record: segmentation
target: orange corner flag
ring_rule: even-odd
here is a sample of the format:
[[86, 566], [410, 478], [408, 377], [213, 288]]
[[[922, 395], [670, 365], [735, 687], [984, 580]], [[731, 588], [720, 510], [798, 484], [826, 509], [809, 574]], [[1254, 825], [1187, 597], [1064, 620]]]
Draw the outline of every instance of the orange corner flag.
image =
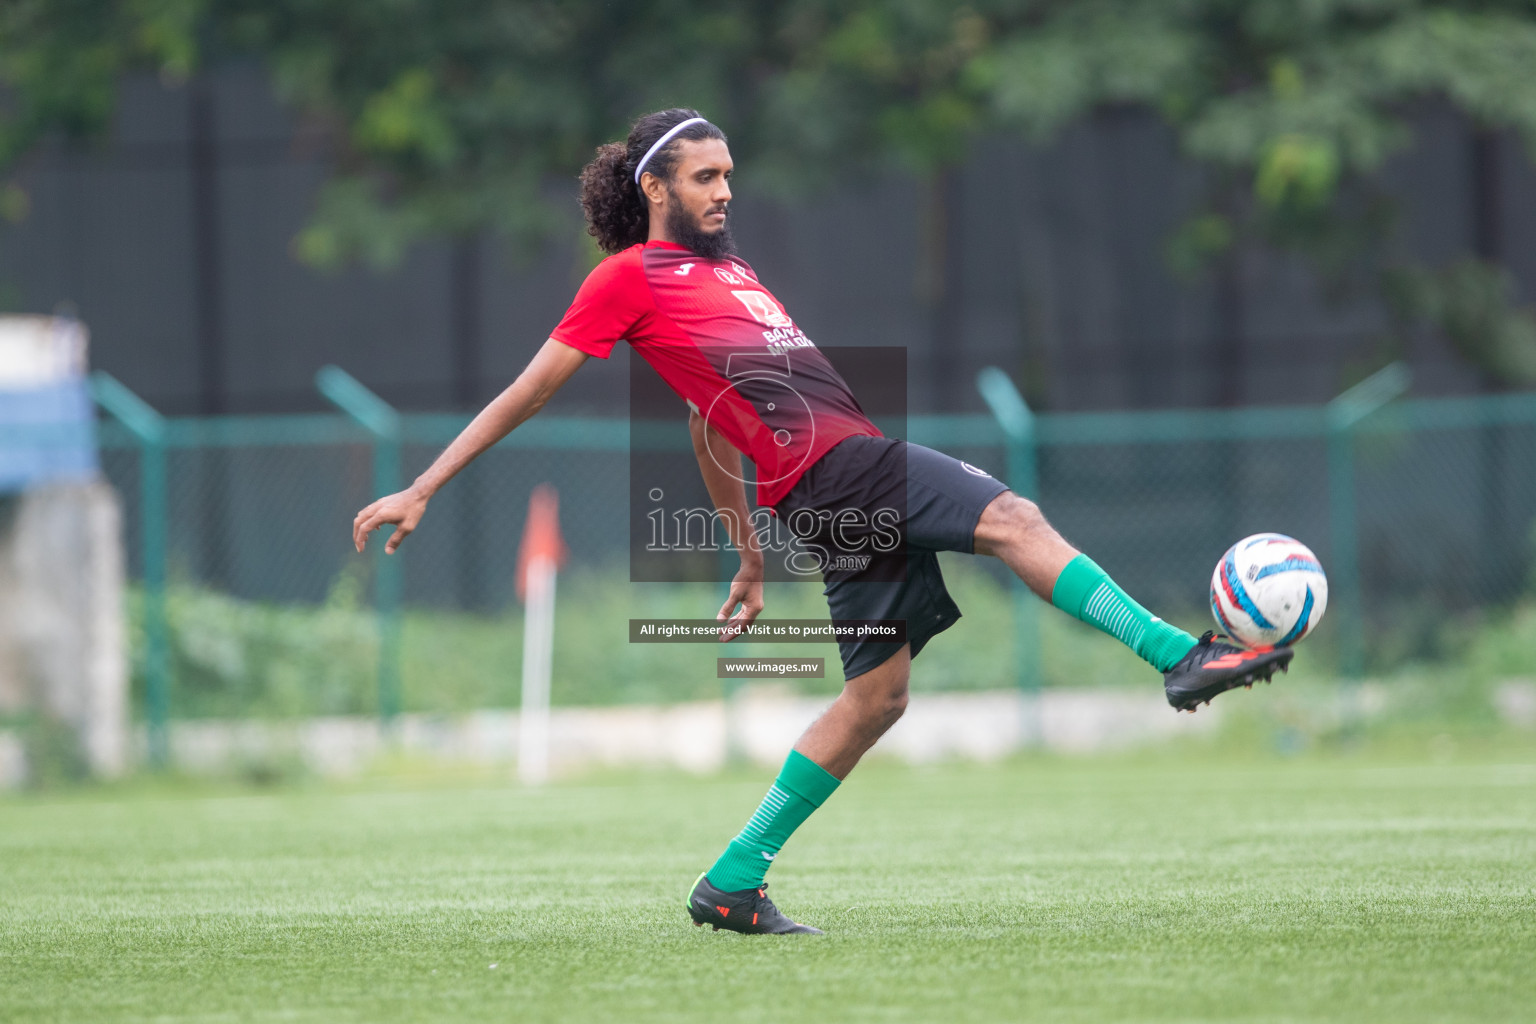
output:
[[558, 520], [558, 495], [550, 484], [541, 484], [534, 489], [530, 498], [529, 511], [519, 552], [516, 579], [516, 590], [520, 600], [526, 600], [528, 570], [535, 561], [543, 559], [553, 562], [557, 567], [564, 563], [568, 552], [560, 532]]

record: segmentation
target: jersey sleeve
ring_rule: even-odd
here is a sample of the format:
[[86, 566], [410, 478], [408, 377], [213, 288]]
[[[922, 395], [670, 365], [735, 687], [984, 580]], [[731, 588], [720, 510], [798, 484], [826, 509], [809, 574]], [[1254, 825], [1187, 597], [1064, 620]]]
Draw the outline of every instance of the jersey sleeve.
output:
[[655, 305], [641, 265], [641, 248], [637, 246], [603, 260], [586, 278], [561, 321], [550, 334], [554, 339], [597, 358], [609, 358], [616, 341], [634, 336], [655, 312]]

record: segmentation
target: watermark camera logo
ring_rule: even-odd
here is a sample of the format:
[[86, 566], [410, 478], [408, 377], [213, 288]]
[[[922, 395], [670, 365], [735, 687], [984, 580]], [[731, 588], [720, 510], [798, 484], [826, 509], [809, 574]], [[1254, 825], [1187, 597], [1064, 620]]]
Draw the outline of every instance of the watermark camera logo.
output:
[[[796, 438], [785, 426], [774, 430], [772, 439], [779, 448], [788, 448], [797, 441], [798, 460], [784, 460], [775, 476], [759, 478], [758, 484], [772, 484], [796, 474], [809, 458], [814, 444], [816, 425], [811, 405], [791, 383], [792, 367], [789, 355], [750, 351], [727, 354], [725, 377], [730, 383], [715, 396], [708, 409], [699, 411], [707, 424], [718, 422], [717, 417], [728, 415], [727, 409], [734, 401], [740, 401], [755, 409], [761, 409], [765, 420], [794, 424], [804, 436]], [[787, 318], [762, 292], [736, 292], [738, 296], [759, 295], [767, 305], [757, 315], [761, 322], [768, 323], [771, 316]], [[712, 446], [709, 455], [720, 470], [745, 485], [751, 483], [732, 468], [721, 464]], [[742, 299], [750, 310], [753, 306]]]
[[[772, 484], [798, 474], [814, 450], [816, 423], [811, 403], [794, 387], [791, 357], [770, 344], [767, 350], [726, 353], [724, 378], [728, 381], [704, 410], [695, 409], [708, 425], [732, 415], [735, 404], [744, 403], [769, 425], [784, 424], [773, 431], [773, 442], [792, 456], [774, 466], [774, 474], [752, 481], [741, 475], [740, 463], [722, 464], [714, 446], [705, 446], [719, 471], [743, 484]], [[751, 511], [746, 527], [755, 533], [763, 554], [782, 554], [787, 571], [800, 576], [816, 576], [829, 570], [859, 572], [868, 567], [875, 553], [893, 552], [901, 546], [901, 512], [892, 508], [873, 509], [848, 508], [837, 510], [796, 509], [787, 519], [787, 538], [777, 527], [779, 521], [764, 508]], [[719, 551], [730, 547], [730, 511], [698, 507], [671, 510], [659, 506], [646, 514], [651, 526], [647, 552]], [[799, 337], [798, 345], [811, 346], [777, 302], [764, 291], [732, 287], [731, 293], [757, 322], [773, 331], [771, 338], [788, 331]], [[715, 275], [730, 287], [748, 283], [734, 269], [714, 268]], [[661, 488], [650, 489], [649, 500], [660, 504], [665, 496]]]

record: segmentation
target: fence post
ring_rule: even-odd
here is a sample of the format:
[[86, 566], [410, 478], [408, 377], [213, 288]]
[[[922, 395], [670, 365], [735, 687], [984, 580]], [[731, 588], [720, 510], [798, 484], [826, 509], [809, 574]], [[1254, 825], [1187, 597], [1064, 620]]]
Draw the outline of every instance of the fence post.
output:
[[165, 418], [121, 382], [99, 369], [91, 375], [90, 384], [93, 401], [122, 424], [138, 441], [141, 459], [138, 501], [140, 512], [140, 554], [143, 575], [145, 650], [145, 714], [150, 765], [157, 769], [165, 767], [169, 757], [167, 732], [170, 680], [169, 635], [165, 600], [168, 518], [166, 448], [168, 430]]
[[[1033, 500], [1038, 498], [1037, 448], [1033, 413], [1008, 375], [999, 368], [990, 365], [978, 373], [977, 388], [1006, 437], [1006, 480], [1016, 493]], [[1035, 596], [1023, 582], [1016, 577], [1011, 580], [1015, 643], [1014, 650], [1015, 684], [1026, 698], [1025, 743], [1031, 746], [1039, 742], [1038, 700], [1043, 680], [1040, 645], [1039, 607]]]
[[[373, 491], [377, 498], [400, 490], [401, 426], [399, 413], [384, 400], [339, 366], [327, 365], [317, 372], [315, 382], [320, 393], [370, 433], [373, 439]], [[398, 552], [391, 557], [384, 554], [384, 540], [382, 536], [374, 543], [375, 577], [374, 595], [379, 634], [378, 693], [379, 714], [384, 725], [388, 726], [400, 709], [401, 679], [401, 565]]]
[[1354, 454], [1354, 429], [1358, 423], [1409, 389], [1411, 373], [1403, 363], [1395, 361], [1332, 399], [1327, 405], [1327, 446], [1328, 484], [1333, 564], [1330, 568], [1331, 600], [1340, 623], [1339, 673], [1346, 678], [1357, 678], [1363, 674], [1365, 658], [1363, 600], [1359, 561]]

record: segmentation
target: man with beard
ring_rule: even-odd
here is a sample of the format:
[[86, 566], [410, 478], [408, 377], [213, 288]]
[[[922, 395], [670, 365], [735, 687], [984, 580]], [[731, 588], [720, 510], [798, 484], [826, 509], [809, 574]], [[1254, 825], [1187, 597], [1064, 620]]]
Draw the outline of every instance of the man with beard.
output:
[[736, 253], [728, 225], [732, 163], [723, 132], [692, 110], [671, 109], [640, 118], [625, 142], [603, 145], [581, 175], [581, 199], [592, 235], [610, 256], [590, 273], [560, 324], [517, 380], [479, 414], [410, 488], [370, 504], [354, 520], [354, 542], [361, 552], [372, 529], [395, 524], [385, 550], [392, 553], [416, 527], [432, 494], [466, 464], [540, 409], [589, 356], [607, 359], [618, 340], [627, 341], [686, 402], [699, 470], [741, 562], [718, 616], [727, 637], [749, 625], [763, 609], [763, 555], [748, 512], [741, 455], [756, 465], [756, 500], [782, 518], [793, 534], [822, 551], [861, 552], [861, 558], [831, 560], [822, 573], [833, 620], [899, 620], [906, 634], [898, 641], [856, 637], [838, 640], [846, 681], [840, 697], [800, 737], [756, 812], [689, 892], [686, 909], [694, 922], [752, 934], [818, 931], [786, 918], [765, 895], [765, 874], [789, 835], [821, 805], [906, 707], [911, 658], [960, 616], [944, 585], [935, 553], [950, 550], [998, 556], [1043, 599], [1120, 640], [1165, 676], [1165, 694], [1175, 709], [1190, 709], [1231, 688], [1269, 677], [1291, 659], [1290, 649], [1246, 650], [1181, 631], [1149, 613], [1053, 529], [1036, 506], [980, 470], [932, 450], [881, 435], [843, 380]]

